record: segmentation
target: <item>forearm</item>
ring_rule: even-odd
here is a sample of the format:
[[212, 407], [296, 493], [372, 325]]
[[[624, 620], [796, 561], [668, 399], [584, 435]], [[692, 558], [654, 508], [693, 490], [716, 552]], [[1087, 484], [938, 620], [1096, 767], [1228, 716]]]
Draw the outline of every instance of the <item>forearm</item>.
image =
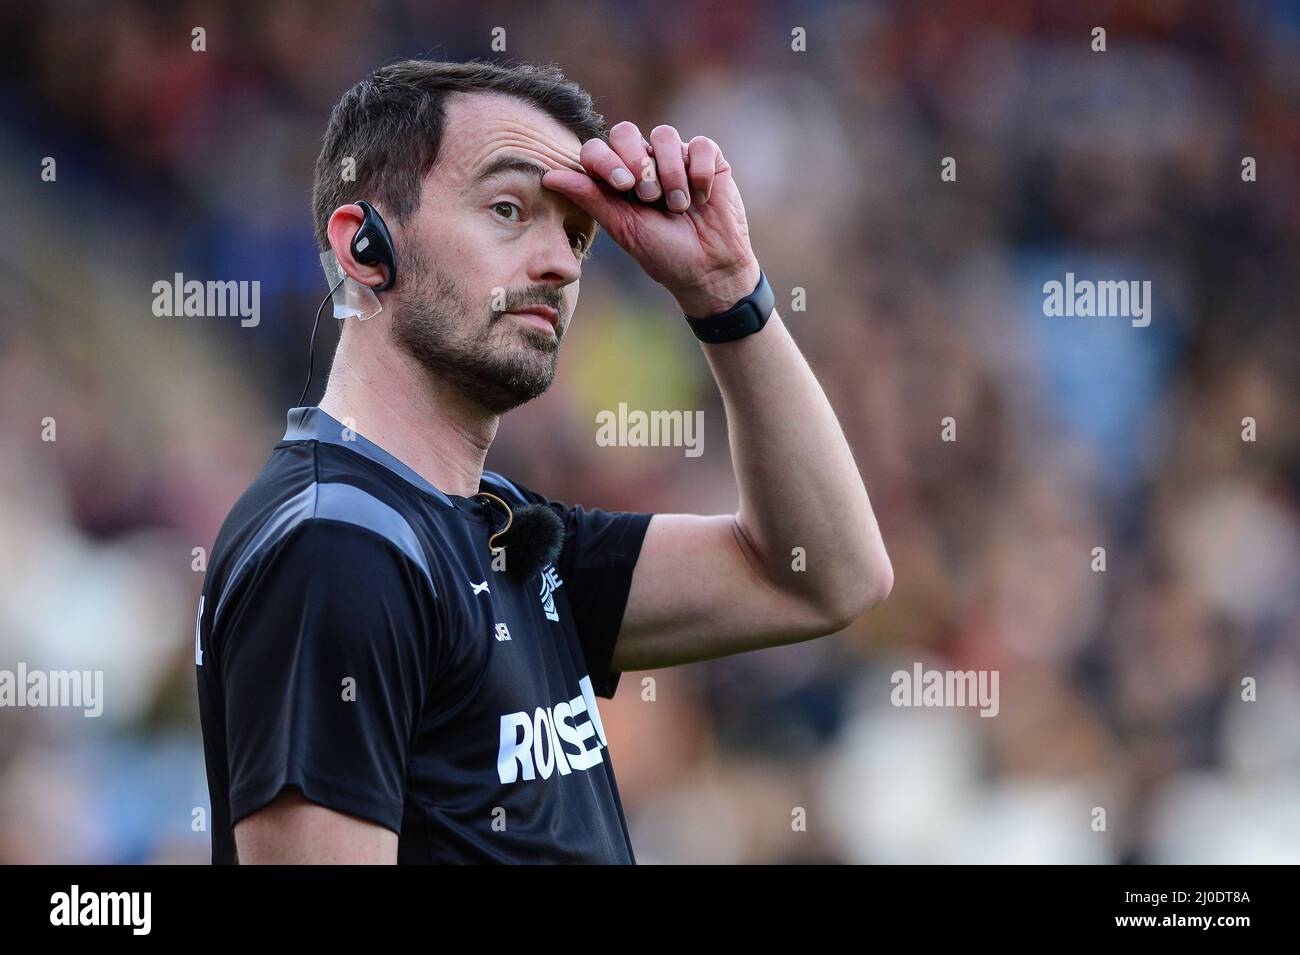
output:
[[[845, 623], [888, 594], [893, 575], [863, 483], [829, 402], [777, 314], [772, 314], [763, 330], [736, 340], [703, 346], [726, 405], [733, 462], [740, 487], [740, 508], [731, 529], [757, 579], [775, 585], [773, 605], [787, 609], [790, 625]], [[726, 311], [755, 290], [762, 273], [750, 241], [744, 205], [719, 144], [701, 135], [684, 142], [675, 128], [660, 124], [644, 140], [635, 124], [624, 121], [611, 128], [608, 142], [595, 137], [584, 143], [580, 157], [584, 172], [550, 169], [542, 185], [561, 192], [590, 215], [670, 294], [685, 315], [703, 319]], [[661, 550], [669, 537], [695, 542], [738, 573], [745, 571], [731, 542], [715, 543], [719, 523], [674, 520], [647, 534], [651, 553]], [[657, 569], [643, 577], [637, 603], [646, 607], [666, 595], [669, 613], [685, 606], [678, 594], [662, 594], [664, 578], [676, 583], [680, 569]], [[673, 215], [646, 206], [657, 197], [646, 193], [639, 202], [625, 200], [619, 179], [639, 173], [650, 192], [680, 199]], [[747, 581], [733, 596], [752, 607], [757, 605]], [[729, 606], [718, 611], [723, 623], [745, 616]], [[665, 621], [648, 612], [639, 614], [648, 629]], [[689, 621], [668, 638], [670, 645], [691, 625]], [[667, 659], [672, 653], [646, 653], [643, 658]], [[698, 650], [699, 634], [686, 636]], [[777, 619], [771, 629], [780, 630], [787, 621]]]
[[738, 527], [753, 561], [772, 584], [806, 599], [836, 621], [847, 622], [884, 598], [892, 585], [892, 570], [863, 481], [829, 400], [776, 311], [761, 331], [734, 342], [702, 346], [722, 395], [726, 411], [730, 448], [739, 487]]

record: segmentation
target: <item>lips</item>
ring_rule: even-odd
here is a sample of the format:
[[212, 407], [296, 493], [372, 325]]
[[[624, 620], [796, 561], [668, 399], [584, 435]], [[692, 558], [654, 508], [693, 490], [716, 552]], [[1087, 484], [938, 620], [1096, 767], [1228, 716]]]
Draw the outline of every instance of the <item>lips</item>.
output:
[[535, 316], [550, 324], [553, 330], [558, 330], [558, 313], [554, 308], [539, 305], [520, 309], [515, 309], [511, 310], [511, 314], [524, 315], [530, 315]]

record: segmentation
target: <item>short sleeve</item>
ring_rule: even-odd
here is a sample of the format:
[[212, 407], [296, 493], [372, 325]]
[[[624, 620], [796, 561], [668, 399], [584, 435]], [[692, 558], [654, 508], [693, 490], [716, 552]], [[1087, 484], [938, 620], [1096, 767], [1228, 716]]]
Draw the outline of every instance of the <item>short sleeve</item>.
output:
[[506, 480], [494, 472], [488, 472], [489, 477], [516, 491], [531, 503], [541, 503], [550, 507], [564, 522], [565, 537], [562, 552], [555, 564], [571, 610], [594, 690], [598, 696], [612, 699], [621, 675], [610, 669], [630, 590], [633, 573], [653, 512], [611, 512], [596, 508], [590, 509], [550, 500], [530, 489]]
[[215, 639], [224, 691], [232, 824], [270, 803], [285, 786], [296, 786], [314, 803], [377, 823], [400, 833], [408, 755], [431, 672], [432, 599], [419, 567], [387, 540], [359, 526], [312, 518], [293, 530], [242, 577], [222, 611]]
[[565, 589], [594, 690], [599, 697], [612, 698], [622, 674], [611, 670], [611, 663], [630, 591], [632, 576], [652, 513], [610, 512], [549, 502], [565, 522], [565, 542], [557, 568]]

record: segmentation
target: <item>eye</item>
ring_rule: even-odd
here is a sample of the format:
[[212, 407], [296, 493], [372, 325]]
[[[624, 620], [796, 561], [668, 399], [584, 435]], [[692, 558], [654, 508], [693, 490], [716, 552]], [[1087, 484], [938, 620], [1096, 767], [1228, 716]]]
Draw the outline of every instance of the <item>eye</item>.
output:
[[576, 231], [570, 232], [571, 244], [575, 246], [574, 251], [584, 258], [589, 249], [589, 240], [586, 233], [574, 230]]
[[[518, 210], [522, 215], [522, 209], [515, 203], [503, 200], [495, 203], [490, 207], [495, 211], [503, 208]], [[511, 220], [509, 221], [520, 221], [517, 219], [513, 219], [508, 214], [501, 217]]]

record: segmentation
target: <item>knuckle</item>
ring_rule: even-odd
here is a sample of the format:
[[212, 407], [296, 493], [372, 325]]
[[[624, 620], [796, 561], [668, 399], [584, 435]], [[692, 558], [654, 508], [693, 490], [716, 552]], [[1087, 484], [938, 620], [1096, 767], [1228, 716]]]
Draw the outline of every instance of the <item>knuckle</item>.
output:
[[636, 125], [630, 121], [624, 120], [616, 124], [610, 130], [610, 136], [618, 135], [623, 136], [632, 134], [639, 135], [639, 131]]

